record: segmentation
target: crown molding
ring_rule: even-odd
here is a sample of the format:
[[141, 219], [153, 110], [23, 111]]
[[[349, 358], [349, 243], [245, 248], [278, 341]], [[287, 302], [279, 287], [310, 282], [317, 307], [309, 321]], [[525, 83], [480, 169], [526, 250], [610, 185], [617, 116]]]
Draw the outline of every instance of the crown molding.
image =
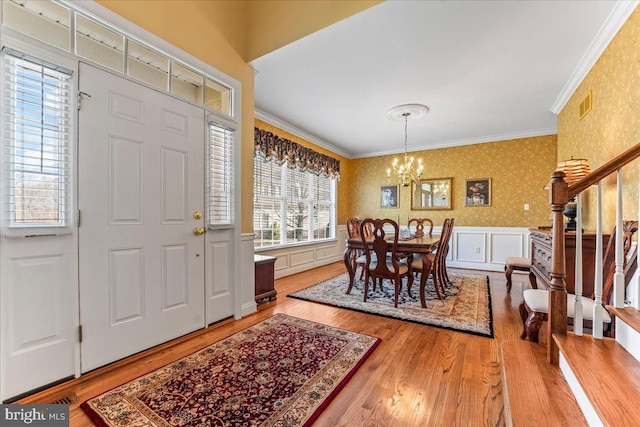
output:
[[256, 108], [255, 111], [255, 117], [270, 124], [295, 135], [318, 146], [333, 152], [334, 153], [342, 156], [348, 159], [352, 159], [353, 155], [334, 145], [293, 125], [277, 117]]
[[[444, 148], [485, 143], [527, 138], [557, 134], [557, 128], [549, 128], [545, 129], [539, 129], [527, 131], [499, 134], [478, 138], [471, 138], [451, 141], [415, 147], [412, 147], [411, 152], [423, 151]], [[353, 156], [353, 159], [373, 157], [388, 155], [401, 154], [401, 152], [395, 151], [385, 151]]]
[[637, 0], [625, 1], [618, 1], [609, 15], [598, 33], [581, 59], [567, 82], [552, 106], [551, 111], [556, 114], [559, 114], [588, 73], [620, 29], [640, 2]]

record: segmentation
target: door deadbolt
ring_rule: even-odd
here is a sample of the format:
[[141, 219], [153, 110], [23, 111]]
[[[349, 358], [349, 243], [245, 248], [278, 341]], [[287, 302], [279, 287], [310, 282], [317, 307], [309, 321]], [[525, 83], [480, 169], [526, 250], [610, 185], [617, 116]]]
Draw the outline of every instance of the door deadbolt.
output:
[[202, 215], [200, 211], [195, 211], [193, 215], [196, 220], [198, 220], [202, 218]]

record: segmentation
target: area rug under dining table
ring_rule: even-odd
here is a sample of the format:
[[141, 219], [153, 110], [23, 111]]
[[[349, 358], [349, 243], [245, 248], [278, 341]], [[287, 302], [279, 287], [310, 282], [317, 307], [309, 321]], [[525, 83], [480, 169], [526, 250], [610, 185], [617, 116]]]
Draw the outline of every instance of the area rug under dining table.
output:
[[190, 355], [84, 402], [81, 407], [98, 426], [179, 426], [196, 427], [229, 426], [309, 426], [345, 384], [379, 343], [380, 339], [281, 314], [276, 315]]
[[382, 290], [377, 286], [375, 291], [370, 283], [368, 301], [363, 301], [364, 280], [356, 279], [350, 294], [346, 294], [350, 277], [345, 273], [331, 279], [288, 295], [290, 297], [406, 321], [487, 337], [493, 337], [493, 325], [489, 279], [487, 275], [449, 273], [450, 283], [447, 287], [443, 299], [438, 299], [431, 278], [428, 279], [425, 295], [427, 308], [423, 308], [420, 303], [418, 279], [412, 287], [412, 297], [408, 296], [405, 279], [399, 299], [398, 308], [394, 307], [394, 287], [388, 280], [384, 282]]

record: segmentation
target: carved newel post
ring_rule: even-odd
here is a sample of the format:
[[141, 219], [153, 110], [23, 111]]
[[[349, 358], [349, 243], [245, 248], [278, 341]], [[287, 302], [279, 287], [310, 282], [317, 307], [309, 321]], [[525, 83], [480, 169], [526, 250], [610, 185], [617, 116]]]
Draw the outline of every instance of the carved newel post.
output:
[[559, 359], [559, 350], [553, 338], [553, 334], [566, 335], [567, 331], [567, 293], [565, 280], [565, 240], [563, 218], [563, 212], [568, 201], [568, 184], [564, 181], [565, 173], [561, 171], [555, 171], [552, 175], [550, 194], [550, 202], [553, 220], [552, 243], [551, 276], [550, 288], [548, 294], [548, 305], [549, 309], [548, 324], [548, 337], [547, 354], [551, 364], [558, 365]]

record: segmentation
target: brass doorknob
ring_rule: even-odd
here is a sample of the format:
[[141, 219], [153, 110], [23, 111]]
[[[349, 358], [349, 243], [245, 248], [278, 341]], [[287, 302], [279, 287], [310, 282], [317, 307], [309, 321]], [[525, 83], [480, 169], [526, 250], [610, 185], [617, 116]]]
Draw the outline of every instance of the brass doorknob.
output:
[[194, 235], [198, 236], [202, 235], [207, 231], [203, 228], [201, 227], [198, 227], [194, 228]]

